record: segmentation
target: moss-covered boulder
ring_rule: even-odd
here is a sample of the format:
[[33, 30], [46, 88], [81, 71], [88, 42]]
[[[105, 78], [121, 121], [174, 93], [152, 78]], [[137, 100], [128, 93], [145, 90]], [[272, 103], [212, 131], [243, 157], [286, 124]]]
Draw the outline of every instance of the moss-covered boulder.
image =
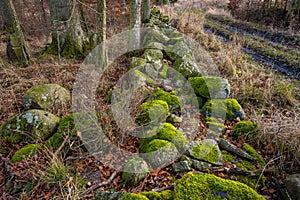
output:
[[155, 81], [148, 75], [144, 73], [139, 70], [134, 70], [133, 72], [133, 76], [139, 80], [139, 83], [137, 84], [142, 85], [151, 84], [151, 85], [155, 84]]
[[133, 57], [130, 65], [130, 68], [140, 67], [144, 67], [147, 63], [147, 61], [145, 59], [141, 58]]
[[147, 47], [145, 48], [153, 49], [164, 50], [165, 48], [166, 47], [162, 44], [158, 42], [151, 42], [145, 46]]
[[210, 100], [205, 103], [201, 110], [201, 113], [205, 115], [205, 116], [224, 119], [231, 121], [235, 119], [236, 118], [240, 118], [241, 120], [245, 119], [245, 114], [243, 109], [236, 99], [225, 99], [227, 100], [220, 99], [216, 99], [214, 100]]
[[216, 77], [204, 76], [202, 77], [192, 77], [188, 79], [188, 81], [191, 85], [191, 86], [194, 90], [196, 95], [202, 97], [204, 97], [208, 99], [227, 99], [230, 93], [230, 85], [227, 79], [222, 78], [220, 77]]
[[25, 109], [40, 109], [55, 113], [60, 109], [60, 110], [63, 108], [68, 106], [70, 99], [70, 92], [66, 89], [56, 84], [45, 84], [41, 85], [37, 85], [32, 87], [28, 90], [26, 92], [23, 97], [23, 102]]
[[148, 62], [153, 62], [157, 61], [162, 60], [163, 56], [163, 54], [161, 50], [155, 49], [147, 49], [144, 52], [143, 56], [142, 54], [142, 58], [143, 58]]
[[139, 108], [139, 114], [136, 119], [136, 122], [141, 125], [144, 124], [149, 124], [149, 123], [153, 124], [157, 124], [165, 121], [169, 114], [169, 109], [168, 105], [165, 101], [159, 100], [151, 100], [142, 104]]
[[37, 151], [41, 149], [41, 145], [39, 144], [29, 144], [25, 146], [20, 149], [12, 156], [11, 161], [15, 163], [15, 162], [19, 162], [28, 157], [30, 157], [34, 155]]
[[16, 143], [24, 139], [28, 141], [40, 141], [45, 139], [53, 134], [56, 129], [59, 122], [60, 118], [46, 111], [38, 110], [29, 110], [25, 112], [14, 117], [5, 123], [0, 127], [0, 138], [6, 138], [10, 142]]
[[159, 139], [155, 139], [153, 140], [152, 140], [148, 143], [144, 145], [143, 144], [143, 148], [140, 148], [140, 153], [144, 160], [145, 160], [155, 169], [163, 165], [164, 164], [171, 162], [176, 159], [179, 155], [179, 153], [175, 145], [172, 143], [168, 141]]
[[181, 99], [177, 96], [172, 93], [167, 92], [162, 90], [156, 89], [153, 93], [152, 95], [154, 99], [159, 100], [165, 101], [169, 105], [170, 113], [175, 112], [180, 110], [183, 104]]
[[241, 121], [236, 124], [235, 125], [233, 130], [232, 133], [234, 137], [246, 136], [248, 139], [252, 138], [258, 134], [258, 124], [254, 122], [246, 121]]
[[150, 200], [173, 200], [173, 191], [169, 190], [165, 190], [165, 191], [160, 192], [150, 191], [140, 193], [142, 194], [142, 195], [147, 197]]
[[194, 158], [199, 160], [204, 161], [217, 165], [222, 165], [222, 157], [221, 152], [216, 141], [211, 139], [207, 139], [205, 140], [192, 142], [189, 147], [187, 151], [190, 156]]
[[248, 186], [242, 183], [235, 181], [231, 180], [223, 179], [211, 174], [203, 174], [188, 172], [190, 173], [185, 174], [182, 178], [177, 181], [174, 191], [174, 200], [180, 200], [184, 199], [188, 200], [203, 200], [226, 199], [233, 200], [237, 199], [246, 200], [263, 200], [265, 199], [254, 190]]
[[168, 123], [165, 123], [161, 125], [158, 130], [157, 137], [160, 139], [166, 140], [173, 143], [179, 150], [181, 150], [185, 149], [187, 144], [187, 140], [185, 136], [181, 131], [176, 129], [172, 124]]
[[145, 178], [150, 171], [150, 170], [146, 162], [142, 158], [137, 156], [134, 156], [128, 160], [125, 165], [123, 170], [122, 177], [126, 183], [133, 185], [135, 185], [139, 184], [139, 182]]

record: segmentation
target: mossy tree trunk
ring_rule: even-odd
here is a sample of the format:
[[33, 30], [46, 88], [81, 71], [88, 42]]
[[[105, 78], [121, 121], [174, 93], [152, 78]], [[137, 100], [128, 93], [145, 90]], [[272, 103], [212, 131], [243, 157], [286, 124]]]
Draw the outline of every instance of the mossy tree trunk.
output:
[[9, 60], [13, 62], [17, 61], [21, 66], [26, 66], [29, 64], [30, 58], [30, 54], [25, 42], [24, 36], [21, 27], [20, 23], [17, 17], [16, 13], [12, 0], [1, 0], [0, 2], [0, 6], [2, 13], [2, 17], [5, 30], [8, 36], [7, 43], [7, 55]]
[[143, 9], [142, 22], [146, 23], [147, 22], [149, 21], [150, 17], [150, 0], [143, 0]]
[[76, 0], [48, 0], [49, 5], [51, 22], [52, 28], [52, 42], [50, 46], [47, 51], [50, 53], [56, 53], [63, 56], [67, 57], [80, 56], [84, 56], [86, 52], [89, 48], [88, 40], [81, 26], [80, 22], [79, 13], [78, 9], [76, 5]]
[[140, 32], [139, 28], [141, 27], [141, 0], [130, 0], [130, 23], [129, 27], [130, 31], [129, 32], [129, 43], [128, 45], [130, 50], [138, 49], [140, 46]]
[[98, 16], [98, 30], [99, 40], [101, 44], [99, 48], [100, 48], [100, 67], [105, 67], [107, 63], [106, 44], [106, 0], [97, 0], [97, 9], [99, 13]]

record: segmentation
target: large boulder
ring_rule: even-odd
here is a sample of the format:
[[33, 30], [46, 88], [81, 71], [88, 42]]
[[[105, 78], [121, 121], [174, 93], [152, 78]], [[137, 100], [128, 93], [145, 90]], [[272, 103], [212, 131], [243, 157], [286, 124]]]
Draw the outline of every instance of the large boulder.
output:
[[217, 165], [222, 165], [222, 155], [220, 150], [216, 141], [211, 139], [207, 139], [205, 140], [192, 142], [189, 147], [187, 151], [190, 156], [198, 160], [204, 161]]
[[192, 77], [188, 79], [189, 82], [194, 90], [196, 95], [202, 97], [209, 99], [225, 99], [229, 97], [230, 91], [230, 85], [227, 79], [222, 78], [220, 77], [216, 77], [205, 76], [201, 77]]
[[5, 123], [0, 127], [0, 138], [6, 138], [9, 142], [13, 142], [15, 143], [19, 142], [23, 139], [30, 141], [37, 141], [44, 140], [53, 134], [60, 120], [60, 118], [46, 111], [38, 110], [29, 110], [25, 112], [14, 117]]
[[292, 199], [293, 200], [300, 200], [300, 174], [295, 174], [287, 176], [286, 181], [285, 180], [286, 187]]
[[23, 102], [25, 109], [42, 109], [50, 112], [55, 113], [60, 109], [60, 110], [68, 105], [71, 97], [70, 96], [70, 92], [66, 89], [56, 84], [44, 84], [42, 85], [37, 85], [32, 87], [28, 90], [26, 92], [23, 97]]
[[146, 49], [143, 55], [142, 54], [142, 58], [143, 58], [148, 62], [153, 62], [157, 61], [162, 60], [163, 56], [163, 54], [161, 50], [155, 49]]
[[233, 199], [231, 200], [237, 199], [246, 200], [244, 199], [251, 200], [264, 200], [264, 198], [255, 191], [255, 190], [244, 184], [236, 181], [224, 179], [211, 174], [206, 174], [194, 173], [190, 172], [186, 174], [181, 178], [177, 182], [174, 191], [174, 200], [191, 199], [205, 200], [208, 199]]
[[205, 103], [201, 110], [201, 113], [205, 115], [207, 117], [211, 117], [225, 119], [231, 121], [235, 119], [236, 118], [240, 118], [241, 120], [245, 119], [245, 114], [243, 109], [236, 99], [224, 99], [226, 100], [220, 99], [212, 99], [214, 100], [210, 100]]

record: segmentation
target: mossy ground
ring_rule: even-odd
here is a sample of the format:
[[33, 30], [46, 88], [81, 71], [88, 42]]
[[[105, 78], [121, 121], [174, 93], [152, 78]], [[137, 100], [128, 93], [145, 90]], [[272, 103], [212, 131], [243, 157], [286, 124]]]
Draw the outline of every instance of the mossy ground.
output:
[[15, 163], [15, 162], [19, 162], [26, 158], [27, 157], [29, 157], [33, 155], [39, 150], [41, 149], [41, 145], [39, 144], [29, 144], [25, 146], [19, 150], [12, 156], [11, 161]]
[[236, 124], [232, 132], [233, 136], [237, 137], [242, 136], [247, 136], [248, 139], [255, 137], [258, 133], [258, 127], [257, 123], [248, 121], [241, 121], [237, 123]]
[[217, 146], [209, 142], [201, 142], [196, 146], [192, 147], [192, 150], [190, 150], [190, 154], [195, 158], [206, 161], [212, 163], [218, 162], [219, 160], [219, 155], [218, 151]]

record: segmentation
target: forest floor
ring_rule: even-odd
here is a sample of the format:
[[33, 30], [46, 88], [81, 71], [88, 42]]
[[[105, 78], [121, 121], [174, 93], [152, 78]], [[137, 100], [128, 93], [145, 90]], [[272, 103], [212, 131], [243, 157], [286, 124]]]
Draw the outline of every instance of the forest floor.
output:
[[[281, 199], [280, 188], [284, 188], [284, 180], [287, 174], [300, 172], [300, 151], [299, 147], [300, 129], [300, 109], [299, 105], [300, 95], [299, 84], [300, 60], [300, 36], [282, 32], [274, 32], [262, 27], [254, 27], [246, 23], [229, 18], [207, 15], [201, 11], [183, 9], [183, 13], [179, 8], [185, 5], [181, 2], [171, 7], [161, 7], [162, 11], [170, 17], [171, 21], [177, 29], [201, 44], [212, 56], [218, 65], [223, 76], [229, 79], [232, 86], [232, 97], [237, 99], [245, 110], [248, 117], [259, 124], [262, 128], [262, 132], [259, 138], [251, 143], [264, 158], [268, 164], [265, 169], [273, 171], [267, 175], [266, 185], [256, 189], [267, 199]], [[74, 197], [89, 187], [107, 180], [114, 174], [115, 170], [100, 162], [86, 152], [76, 149], [70, 145], [60, 156], [56, 157], [56, 164], [71, 172], [66, 172], [67, 181], [50, 182], [44, 173], [46, 168], [53, 164], [53, 155], [45, 151], [38, 153], [34, 156], [17, 163], [10, 163], [12, 154], [25, 145], [24, 143], [10, 144], [5, 141], [0, 141], [0, 146], [6, 146], [10, 153], [4, 157], [0, 154], [0, 199], [43, 199]], [[12, 63], [0, 70], [0, 125], [16, 114], [23, 113], [22, 97], [26, 90], [35, 85], [49, 83], [56, 83], [72, 91], [76, 75], [83, 61], [79, 59], [60, 59], [56, 56], [48, 56], [40, 60], [40, 53], [45, 46], [43, 42], [44, 38], [37, 38], [33, 35], [26, 35], [29, 46], [35, 53], [35, 60], [33, 64], [25, 68], [20, 68]], [[108, 115], [101, 119], [104, 127], [108, 127], [107, 134], [113, 140], [118, 140], [121, 133], [114, 123], [110, 109], [110, 105], [106, 99], [107, 92], [112, 89], [117, 82], [129, 69], [131, 59], [127, 54], [117, 59], [100, 80], [96, 95], [97, 109]], [[109, 191], [123, 191], [138, 192], [172, 186], [176, 178], [171, 166], [167, 166], [151, 173], [137, 187], [132, 187], [124, 183], [118, 171], [113, 180], [99, 189]], [[108, 9], [108, 17], [112, 25], [108, 27], [109, 31], [108, 37], [125, 30], [129, 23], [123, 18], [128, 18], [128, 6], [124, 12], [117, 13], [111, 5], [117, 5], [117, 1], [112, 1]], [[139, 144], [138, 140], [122, 135], [122, 148], [132, 152], [136, 152]], [[241, 142], [230, 137], [234, 122], [226, 124], [227, 128], [224, 133], [232, 143], [239, 146]], [[283, 72], [289, 76], [283, 76], [266, 67], [271, 66], [279, 71], [283, 65]], [[5, 58], [5, 47], [4, 38], [2, 38], [0, 55]], [[71, 113], [71, 110], [65, 110], [59, 114], [61, 117]], [[84, 183], [75, 178], [78, 173], [85, 179]], [[230, 178], [228, 174], [217, 172], [218, 176]], [[92, 197], [94, 193], [80, 197], [88, 199]], [[206, 127], [200, 117], [199, 122], [202, 128]], [[73, 187], [72, 193], [66, 189]], [[13, 178], [13, 183], [8, 179]]]

